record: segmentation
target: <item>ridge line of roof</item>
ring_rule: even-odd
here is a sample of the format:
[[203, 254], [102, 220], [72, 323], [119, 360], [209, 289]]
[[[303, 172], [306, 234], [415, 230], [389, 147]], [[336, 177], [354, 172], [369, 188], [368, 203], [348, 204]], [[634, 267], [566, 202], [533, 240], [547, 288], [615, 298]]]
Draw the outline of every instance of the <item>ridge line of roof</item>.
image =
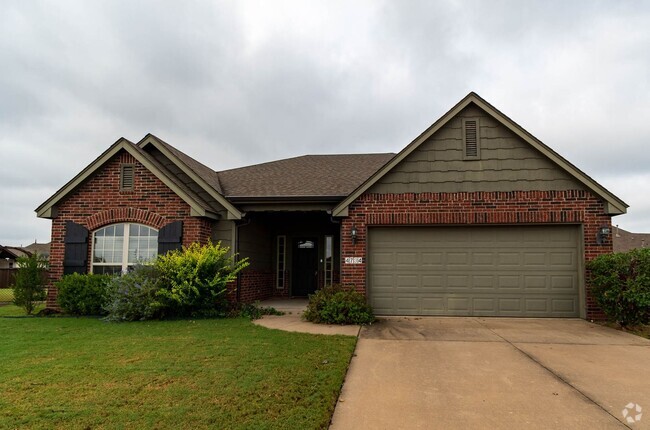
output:
[[290, 160], [294, 160], [302, 158], [311, 157], [320, 157], [331, 156], [335, 157], [354, 156], [371, 156], [390, 155], [394, 156], [397, 153], [389, 152], [377, 152], [375, 153], [351, 153], [329, 154], [305, 154], [293, 157], [290, 157], [274, 160], [253, 164], [216, 171], [217, 174], [225, 172], [229, 172], [242, 169], [261, 166]]

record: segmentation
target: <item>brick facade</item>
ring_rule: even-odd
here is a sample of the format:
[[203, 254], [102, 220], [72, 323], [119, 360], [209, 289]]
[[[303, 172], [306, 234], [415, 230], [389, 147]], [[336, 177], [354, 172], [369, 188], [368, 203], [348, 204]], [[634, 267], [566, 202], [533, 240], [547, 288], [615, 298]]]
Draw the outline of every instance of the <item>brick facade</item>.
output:
[[[63, 276], [65, 221], [72, 221], [86, 227], [90, 232], [109, 224], [124, 222], [136, 222], [158, 229], [171, 222], [179, 220], [183, 221], [183, 244], [186, 246], [194, 242], [206, 243], [211, 235], [211, 220], [190, 216], [190, 206], [126, 151], [121, 151], [82, 184], [56, 205], [57, 215], [52, 221], [52, 239], [50, 251], [50, 282], [58, 281]], [[120, 191], [120, 166], [124, 163], [135, 164], [135, 176], [134, 191]], [[48, 290], [47, 307], [56, 307], [56, 288], [51, 286]], [[88, 271], [90, 267], [92, 247], [89, 242], [88, 253]]]
[[[349, 216], [341, 222], [341, 283], [354, 286], [362, 293], [366, 293], [366, 264], [368, 227], [375, 226], [455, 225], [554, 224], [579, 224], [583, 226], [584, 256], [586, 262], [601, 254], [612, 252], [611, 237], [602, 246], [595, 241], [599, 227], [611, 225], [611, 217], [605, 213], [604, 203], [587, 191], [571, 190], [567, 191], [529, 191], [452, 193], [364, 194], [349, 206]], [[603, 315], [586, 287], [586, 319], [602, 319]], [[364, 257], [362, 265], [344, 265], [344, 259], [351, 256]], [[354, 225], [358, 231], [356, 244], [352, 243], [351, 230]], [[586, 272], [584, 279], [588, 279]]]

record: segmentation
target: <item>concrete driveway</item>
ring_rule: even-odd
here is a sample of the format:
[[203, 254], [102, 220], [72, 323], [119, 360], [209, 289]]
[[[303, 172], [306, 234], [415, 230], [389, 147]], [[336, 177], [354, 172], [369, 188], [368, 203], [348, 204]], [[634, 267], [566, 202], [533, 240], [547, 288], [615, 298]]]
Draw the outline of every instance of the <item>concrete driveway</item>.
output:
[[[619, 428], [650, 429], [650, 341], [642, 338], [575, 319], [426, 318], [390, 318], [363, 329], [332, 422], [331, 429], [508, 429], [512, 428], [541, 429], [610, 429]], [[630, 403], [643, 407], [641, 420], [627, 425], [622, 410]], [[638, 416], [635, 411], [627, 416]]]

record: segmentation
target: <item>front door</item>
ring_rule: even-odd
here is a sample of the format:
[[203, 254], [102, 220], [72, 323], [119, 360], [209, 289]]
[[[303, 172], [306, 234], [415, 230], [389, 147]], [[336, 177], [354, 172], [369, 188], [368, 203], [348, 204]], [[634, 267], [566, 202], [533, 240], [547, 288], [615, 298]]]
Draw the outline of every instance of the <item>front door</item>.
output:
[[312, 238], [300, 238], [294, 240], [292, 252], [293, 253], [292, 262], [292, 296], [306, 296], [313, 293], [317, 289], [318, 279], [318, 248], [316, 239]]

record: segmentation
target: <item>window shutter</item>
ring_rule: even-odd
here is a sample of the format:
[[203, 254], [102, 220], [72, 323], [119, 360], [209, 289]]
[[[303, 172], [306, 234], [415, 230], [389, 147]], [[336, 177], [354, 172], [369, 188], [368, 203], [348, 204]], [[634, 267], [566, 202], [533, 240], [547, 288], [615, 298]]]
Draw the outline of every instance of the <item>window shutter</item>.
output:
[[134, 189], [134, 170], [135, 166], [132, 164], [124, 164], [121, 166], [120, 187], [121, 191], [129, 191]]
[[74, 273], [86, 273], [87, 269], [88, 245], [88, 241], [89, 233], [87, 229], [81, 225], [70, 221], [66, 221], [65, 230], [66, 231], [64, 240], [65, 246], [63, 267], [64, 265], [64, 275]]
[[183, 221], [176, 221], [163, 226], [158, 233], [158, 254], [161, 255], [173, 250], [180, 249], [182, 248], [182, 243]]
[[464, 159], [474, 159], [479, 158], [480, 154], [479, 139], [479, 122], [478, 118], [474, 118], [470, 119], [463, 119], [463, 132], [464, 154]]

